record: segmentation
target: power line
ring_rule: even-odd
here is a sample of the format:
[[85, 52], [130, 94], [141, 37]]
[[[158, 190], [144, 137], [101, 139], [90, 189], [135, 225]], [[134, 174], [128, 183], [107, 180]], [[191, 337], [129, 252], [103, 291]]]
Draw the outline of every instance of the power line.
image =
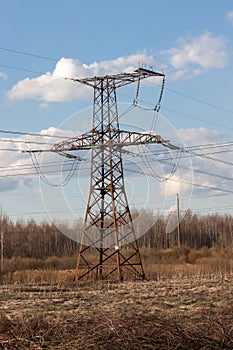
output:
[[[199, 154], [195, 152], [191, 151], [193, 152], [186, 152], [188, 153], [187, 157], [202, 157], [213, 161], [222, 163], [228, 165], [233, 165], [233, 163], [228, 162], [223, 160], [208, 156], [208, 154], [213, 154], [218, 152], [214, 152], [206, 154]], [[3, 171], [10, 171], [10, 170], [14, 171], [18, 169], [20, 170], [29, 169], [33, 169], [29, 162], [25, 164], [18, 165], [12, 165], [4, 166], [0, 167]], [[70, 161], [66, 159], [66, 160], [55, 162], [56, 161], [50, 162], [43, 162], [41, 163], [41, 167], [52, 166], [56, 164], [56, 165], [65, 166], [66, 164], [70, 164]], [[150, 163], [157, 161], [151, 156], [159, 155], [165, 155], [170, 153], [168, 152], [151, 152], [151, 154], [148, 158], [147, 156], [147, 161]], [[166, 158], [161, 159], [157, 160], [166, 164], [171, 166], [171, 163], [165, 163], [168, 161], [173, 159], [172, 157], [168, 157]], [[142, 154], [129, 153], [129, 155], [142, 157]], [[83, 161], [87, 162], [91, 161], [88, 158]], [[222, 152], [226, 153], [225, 149], [224, 151], [219, 151], [218, 153], [222, 153]], [[200, 170], [196, 169], [194, 170], [198, 171]], [[185, 167], [188, 169], [190, 168]]]
[[0, 133], [7, 134], [20, 135], [40, 137], [58, 138], [64, 139], [65, 138], [69, 138], [70, 136], [53, 135], [49, 134], [32, 133], [30, 132], [18, 131], [6, 130], [0, 129]]
[[[18, 135], [22, 135], [35, 137], [39, 137], [60, 138], [64, 140], [64, 138], [69, 138], [68, 136], [64, 136], [47, 134], [33, 133], [29, 132], [19, 131], [6, 130], [0, 129], [0, 133]], [[233, 141], [220, 141], [222, 142], [211, 143], [199, 145], [188, 146], [184, 148], [185, 150], [194, 149], [204, 149], [220, 147], [232, 146], [233, 145]], [[13, 142], [17, 143], [34, 144], [42, 144], [53, 145], [53, 143], [34, 141], [19, 140], [11, 139], [0, 139], [0, 142]], [[161, 150], [159, 154], [163, 153]], [[14, 150], [17, 151], [19, 150]]]
[[[203, 119], [187, 113], [185, 113], [171, 109], [166, 107], [165, 108], [163, 104], [161, 105], [161, 109], [175, 113], [179, 115], [182, 115], [189, 118], [193, 119], [198, 120], [207, 124], [213, 125], [217, 127], [221, 127], [225, 129], [233, 130], [233, 128], [227, 126], [222, 124], [206, 120]], [[151, 102], [140, 99], [138, 99], [139, 102], [152, 107], [146, 107], [142, 109], [145, 111], [154, 111], [154, 104], [151, 103]], [[130, 100], [132, 100], [132, 96], [126, 95], [128, 94], [118, 93], [118, 95], [125, 97]], [[233, 114], [233, 112], [230, 111], [228, 112]], [[156, 86], [155, 84], [151, 83], [152, 84], [155, 86]], [[137, 105], [136, 107], [137, 107], [141, 108]], [[216, 107], [217, 109], [217, 106]]]
[[[202, 119], [186, 113], [176, 111], [162, 106], [163, 109], [169, 111], [194, 119], [199, 120], [208, 124], [210, 124], [220, 127], [218, 126], [228, 129], [232, 129], [222, 124], [209, 121], [206, 121]], [[229, 113], [233, 114], [233, 111], [229, 110], [213, 104], [211, 104], [202, 100], [200, 100], [196, 98], [182, 93], [175, 90], [170, 89], [170, 91], [176, 92], [176, 93], [193, 100], [207, 105], [219, 110]], [[31, 70], [14, 66], [2, 64], [0, 64], [0, 67], [8, 68], [9, 69], [13, 69], [30, 73], [42, 75], [45, 75], [46, 73], [34, 70]], [[59, 78], [60, 79], [69, 80], [73, 81], [73, 77], [65, 77], [52, 74], [51, 77]], [[132, 100], [132, 96], [127, 95], [120, 93], [119, 94], [119, 95], [124, 96]], [[144, 101], [140, 99], [138, 99], [138, 101], [144, 103], [153, 105], [147, 101]], [[148, 82], [154, 86], [158, 86], [152, 82]]]
[[[218, 187], [203, 185], [191, 182], [185, 181], [180, 179], [178, 180], [171, 177], [169, 180], [181, 183], [188, 184], [193, 186], [202, 188], [210, 190], [220, 191], [225, 193], [229, 193], [232, 194], [233, 192], [233, 191], [225, 189]], [[199, 173], [203, 173], [207, 175], [213, 176], [221, 178], [228, 180], [233, 180], [233, 178], [230, 178], [216, 174], [199, 170], [197, 169], [193, 169], [193, 171]], [[6, 178], [5, 177], [25, 176], [35, 175], [35, 172], [32, 173], [25, 173], [17, 174], [15, 173], [11, 175], [1, 175], [0, 177]], [[130, 172], [134, 174], [134, 173], [138, 173], [142, 175], [153, 176], [150, 174], [145, 174], [145, 172], [140, 171], [136, 169], [133, 170], [128, 168], [125, 168], [125, 170]], [[54, 171], [49, 171], [45, 174], [52, 174], [57, 173]], [[188, 170], [190, 169], [187, 167], [181, 166], [184, 168]], [[70, 170], [64, 170], [64, 172], [68, 171]], [[168, 163], [167, 165], [172, 165]], [[85, 169], [83, 168], [82, 168], [83, 170]]]
[[203, 100], [189, 95], [179, 91], [169, 88], [166, 87], [167, 90], [192, 100], [208, 106], [219, 110], [228, 113], [233, 114], [233, 111], [230, 110], [214, 104], [212, 104]]
[[192, 209], [191, 211], [194, 212], [203, 212], [216, 211], [216, 210], [220, 211], [224, 211], [229, 209], [233, 209], [233, 206], [231, 205], [227, 206], [223, 206], [225, 207], [220, 206], [212, 207], [204, 207], [200, 209], [196, 208], [197, 209], [193, 208]]
[[198, 120], [207, 124], [209, 124], [217, 127], [221, 127], [226, 129], [233, 130], [233, 128], [226, 126], [225, 126], [222, 124], [211, 121], [208, 121], [198, 117], [194, 116], [190, 114], [178, 111], [162, 106], [161, 108], [164, 110], [175, 113], [179, 115], [180, 115], [193, 119]]
[[54, 143], [45, 142], [33, 141], [20, 140], [14, 139], [4, 139], [0, 138], [0, 142], [7, 143], [5, 142], [10, 142], [18, 144], [23, 144], [32, 145], [36, 144], [34, 145], [54, 145]]
[[[208, 160], [209, 160], [222, 163], [226, 165], [233, 165], [233, 163], [228, 162], [223, 160], [212, 157], [208, 155], [213, 153], [204, 154], [200, 154], [193, 151], [187, 151], [188, 154], [187, 157], [202, 157]], [[21, 165], [17, 167], [18, 166], [11, 165], [13, 166], [8, 166], [0, 167], [0, 169], [3, 169], [5, 171], [10, 171], [11, 169], [14, 171], [18, 169], [21, 170], [29, 169], [33, 169], [33, 167], [28, 166], [28, 164], [24, 165], [26, 166]], [[199, 173], [203, 173], [207, 175], [218, 177], [229, 180], [231, 180], [231, 179], [221, 175], [196, 169], [193, 168], [192, 170]], [[156, 151], [158, 152], [150, 152], [152, 153], [148, 158], [147, 156], [147, 161], [148, 163], [152, 163], [156, 160], [151, 156], [158, 155], [165, 155], [170, 153], [168, 152], [162, 152]], [[66, 159], [66, 163], [62, 162], [56, 162], [42, 163], [41, 165], [42, 167], [46, 167], [46, 165], [51, 166], [56, 165], [54, 164], [60, 165], [71, 164]], [[172, 166], [172, 164], [167, 162], [174, 159], [171, 157], [161, 159], [157, 160], [156, 161]], [[134, 153], [129, 153], [129, 155], [142, 157], [141, 153], [138, 155]], [[188, 167], [182, 166], [185, 170], [190, 170]], [[224, 145], [218, 144], [214, 146], [216, 146], [220, 147]], [[86, 163], [90, 160], [85, 160]], [[205, 145], [201, 145], [202, 148]], [[226, 153], [225, 149], [223, 152]]]
[[[169, 181], [173, 181], [181, 183], [188, 184], [193, 186], [202, 188], [215, 190], [224, 192], [229, 193], [233, 193], [233, 191], [224, 189], [218, 187], [203, 185], [197, 184], [195, 183], [182, 180], [178, 180], [171, 177], [170, 176]], [[192, 171], [199, 173], [203, 173], [206, 175], [208, 175], [232, 181], [233, 179], [233, 178], [227, 177], [212, 173], [206, 172], [199, 170], [195, 169]], [[0, 175], [0, 178], [21, 176], [28, 176], [35, 175], [35, 172], [31, 173], [15, 174], [9, 175]], [[140, 174], [144, 176], [150, 176], [154, 176], [150, 174], [146, 174], [145, 172], [135, 169], [133, 170], [126, 167], [125, 170], [134, 174], [136, 173]], [[47, 171], [46, 174], [55, 174], [57, 173], [53, 170], [54, 171]], [[181, 167], [188, 170], [189, 170], [189, 168], [184, 166]], [[69, 169], [62, 171], [64, 172], [68, 172], [71, 170]], [[167, 165], [171, 165], [168, 162]], [[82, 170], [86, 170], [83, 167]]]
[[[38, 74], [41, 75], [45, 75], [48, 73], [40, 72], [42, 71], [30, 70], [25, 68], [21, 68], [16, 66], [3, 64], [0, 64], [0, 67], [11, 69], [17, 70], [30, 73], [38, 75]], [[54, 78], [57, 78], [67, 80], [73, 81], [74, 78], [72, 77], [66, 77], [53, 74], [49, 75]]]
[[[58, 138], [64, 139], [65, 138], [70, 138], [70, 136], [53, 135], [49, 134], [31, 133], [31, 132], [7, 130], [0, 129], [0, 133], [17, 135], [21, 135], [37, 137], [41, 137]], [[233, 145], [233, 141], [222, 141], [218, 142], [210, 143], [198, 145], [186, 146], [185, 149], [200, 148], [209, 148], [218, 147], [222, 147], [226, 146]], [[30, 141], [23, 140], [5, 139], [0, 139], [0, 141], [6, 142], [7, 141], [11, 142], [26, 143], [30, 143]], [[46, 142], [42, 143], [40, 144], [50, 144]], [[32, 143], [38, 143], [40, 142], [34, 141]]]
[[[221, 191], [221, 192], [233, 194], [233, 190], [231, 191], [232, 190], [223, 189], [218, 187], [212, 186], [203, 185], [192, 182], [181, 180], [179, 178], [179, 180], [172, 177], [171, 178], [170, 176], [169, 181], [177, 182], [178, 183], [187, 184], [192, 186], [201, 188], [210, 190]], [[151, 176], [151, 174], [146, 174], [143, 172], [136, 170], [133, 171], [136, 172], [140, 174], [146, 176], [144, 175]], [[132, 170], [126, 168], [126, 170], [133, 172], [132, 171]], [[233, 181], [233, 178], [232, 179]]]
[[[207, 103], [204, 101], [194, 98], [191, 96], [185, 95], [187, 94], [180, 93], [174, 90], [168, 89], [168, 90], [181, 94], [181, 95], [192, 99], [198, 102], [204, 103], [210, 106], [215, 108], [220, 109], [223, 111], [227, 111], [228, 113], [232, 113], [231, 111], [224, 109], [218, 106]], [[205, 172], [206, 175], [210, 175], [211, 174], [211, 176], [215, 176], [214, 175], [221, 176], [216, 174]], [[5, 66], [9, 68], [20, 69], [22, 69], [17, 67], [12, 66]], [[42, 74], [44, 73], [33, 71], [29, 71], [37, 74]], [[12, 151], [14, 150], [8, 149], [3, 149], [1, 150], [8, 151]], [[224, 178], [229, 180], [229, 178], [223, 177]], [[63, 78], [65, 79], [67, 78], [61, 77], [59, 78]], [[200, 172], [200, 170], [196, 170], [199, 172]], [[43, 58], [41, 55], [40, 58]], [[38, 57], [40, 56], [36, 55], [34, 56], [38, 56]], [[19, 150], [15, 150], [13, 151], [17, 151]], [[201, 156], [199, 155], [195, 154], [198, 156]], [[202, 155], [201, 155], [202, 157], [204, 156]], [[17, 53], [19, 53], [18, 51]], [[24, 54], [26, 54], [25, 52]], [[28, 71], [30, 70], [26, 70]], [[216, 159], [215, 161], [217, 161]], [[218, 161], [220, 161], [219, 159]], [[51, 135], [50, 136], [51, 138]], [[187, 167], [186, 168], [187, 170]]]
[[54, 58], [40, 55], [31, 53], [25, 51], [17, 50], [6, 48], [0, 47], [0, 50], [3, 51], [14, 53], [22, 55], [34, 57], [47, 60], [55, 62], [58, 61], [58, 58]]
[[[5, 172], [21, 170], [29, 170], [34, 169], [34, 167], [31, 162], [29, 163], [23, 163], [19, 165], [10, 165], [2, 166], [0, 167], [1, 173], [5, 171]], [[47, 167], [61, 166], [65, 166], [70, 164], [71, 160], [66, 159], [62, 161], [44, 162], [40, 165], [42, 168]]]
[[[184, 93], [171, 88], [165, 87], [166, 89], [167, 90], [199, 103], [204, 104], [208, 106], [228, 113], [233, 114], [233, 111], [214, 104], [207, 102], [203, 100]], [[8, 48], [0, 47], [1, 52], [2, 51], [9, 52], [18, 54], [37, 58], [47, 60], [54, 62], [58, 62], [60, 58], [55, 58], [42, 55], [36, 54], [21, 50], [16, 50]], [[0, 64], [0, 66], [7, 68], [20, 70], [22, 71], [29, 72], [35, 74], [46, 74], [43, 72], [32, 70], [30, 70], [14, 66]], [[115, 73], [115, 71], [107, 69], [101, 69], [101, 70], [112, 73]], [[73, 64], [74, 65], [79, 66], [80, 64], [73, 62], [69, 62], [69, 64]], [[156, 85], [156, 84], [150, 81], [148, 81], [149, 84]], [[64, 77], [59, 77], [62, 78], [67, 79]]]
[[43, 75], [46, 73], [42, 72], [33, 70], [25, 69], [27, 68], [22, 68], [15, 66], [3, 64], [0, 64], [0, 67], [11, 69], [12, 69], [25, 72], [30, 73]]

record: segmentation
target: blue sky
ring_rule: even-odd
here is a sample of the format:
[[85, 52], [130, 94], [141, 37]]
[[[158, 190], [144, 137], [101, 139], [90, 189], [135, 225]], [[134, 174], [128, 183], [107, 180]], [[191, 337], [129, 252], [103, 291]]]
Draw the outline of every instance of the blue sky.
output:
[[[154, 199], [150, 199], [152, 209], [156, 211], [164, 200], [164, 187], [168, 199], [167, 208], [174, 205], [176, 192], [180, 193], [183, 210], [190, 208], [198, 213], [212, 211], [231, 212], [233, 169], [231, 163], [232, 145], [217, 147], [215, 142], [229, 142], [233, 140], [233, 101], [232, 97], [233, 83], [233, 66], [232, 62], [233, 44], [233, 1], [146, 0], [140, 3], [131, 0], [105, 1], [59, 1], [0, 0], [0, 130], [73, 136], [78, 132], [90, 129], [89, 118], [92, 111], [79, 112], [92, 106], [92, 92], [79, 85], [56, 77], [81, 77], [119, 72], [137, 68], [138, 62], [166, 74], [166, 83], [158, 121], [158, 131], [173, 143], [183, 143], [189, 146], [197, 146], [213, 143], [214, 154], [205, 148], [195, 151], [219, 159], [201, 158], [192, 155], [192, 167], [196, 169], [193, 176], [194, 187], [189, 186], [191, 173], [185, 167], [192, 168], [187, 157], [182, 159], [181, 164], [173, 179], [161, 182], [154, 178], [150, 185], [150, 190]], [[4, 212], [12, 218], [33, 218], [39, 221], [46, 217], [40, 194], [39, 176], [26, 174], [34, 169], [24, 169], [32, 163], [29, 154], [0, 150], [3, 177], [0, 179], [1, 203]], [[30, 146], [16, 141], [31, 141], [29, 136], [1, 133], [1, 148], [12, 148], [16, 151], [30, 149]], [[75, 180], [66, 189], [68, 203], [64, 220], [70, 220], [69, 209], [73, 206], [72, 212], [85, 208], [85, 195], [82, 201], [79, 193], [75, 194]], [[139, 103], [151, 108], [159, 94], [160, 85], [152, 82], [141, 86]], [[61, 204], [56, 207], [54, 198], [63, 190], [42, 185], [42, 192], [51, 193], [47, 206], [48, 211], [55, 213], [51, 220], [57, 219], [64, 208]], [[137, 179], [127, 179], [130, 201], [133, 208], [145, 201]], [[125, 115], [122, 121], [148, 130], [149, 124], [143, 120], [152, 120], [153, 114], [146, 111], [142, 118], [136, 114]], [[135, 86], [118, 92], [118, 101], [131, 104], [135, 94]], [[81, 187], [88, 187], [87, 173], [85, 169]], [[42, 139], [38, 135], [37, 142]]]

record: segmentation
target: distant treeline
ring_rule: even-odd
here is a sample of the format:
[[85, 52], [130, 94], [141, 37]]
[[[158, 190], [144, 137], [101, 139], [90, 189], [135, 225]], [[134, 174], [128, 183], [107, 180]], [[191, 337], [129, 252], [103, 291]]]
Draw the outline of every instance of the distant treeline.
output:
[[[44, 259], [50, 256], [74, 256], [78, 249], [78, 244], [64, 235], [52, 224], [44, 222], [39, 224], [32, 220], [25, 222], [22, 221], [12, 222], [6, 215], [0, 223], [4, 238], [3, 246], [5, 258], [22, 257]], [[229, 215], [224, 215], [214, 214], [203, 216], [194, 214], [189, 210], [180, 224], [180, 244], [193, 249], [198, 249], [204, 246], [208, 248], [213, 247], [224, 248], [233, 244], [233, 217]], [[139, 239], [139, 246], [143, 247], [161, 249], [171, 248], [178, 245], [178, 232], [177, 228], [170, 233], [166, 233], [166, 226], [167, 220], [159, 216], [148, 232]], [[141, 223], [141, 228], [143, 231], [143, 223], [151, 217], [151, 213], [143, 213]], [[81, 230], [81, 225], [77, 225], [77, 230]]]

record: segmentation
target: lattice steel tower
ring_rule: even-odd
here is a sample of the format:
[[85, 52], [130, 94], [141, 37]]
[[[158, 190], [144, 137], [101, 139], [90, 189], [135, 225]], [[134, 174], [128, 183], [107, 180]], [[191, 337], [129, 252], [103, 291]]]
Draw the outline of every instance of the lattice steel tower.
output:
[[[140, 68], [132, 73], [126, 73], [89, 78], [72, 80], [94, 88], [93, 119], [91, 131], [78, 137], [69, 139], [53, 146], [53, 152], [91, 149], [91, 163], [90, 190], [87, 204], [83, 230], [78, 254], [76, 272], [76, 281], [86, 277], [101, 279], [115, 277], [116, 281], [126, 278], [145, 279], [141, 257], [136, 238], [133, 222], [128, 203], [125, 189], [122, 158], [123, 147], [134, 145], [165, 142], [160, 136], [156, 135], [120, 130], [119, 125], [116, 94], [116, 89], [151, 76], [163, 77], [163, 74]], [[123, 246], [127, 245], [127, 249]]]

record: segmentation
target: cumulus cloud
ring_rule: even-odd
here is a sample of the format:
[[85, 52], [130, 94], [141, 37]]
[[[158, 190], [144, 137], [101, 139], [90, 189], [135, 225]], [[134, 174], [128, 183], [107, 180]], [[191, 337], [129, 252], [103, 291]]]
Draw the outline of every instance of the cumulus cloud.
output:
[[57, 63], [54, 70], [35, 78], [25, 78], [14, 85], [7, 93], [7, 98], [9, 101], [31, 99], [36, 99], [42, 102], [41, 106], [45, 107], [47, 102], [59, 102], [70, 101], [76, 99], [88, 99], [92, 94], [92, 89], [89, 87], [79, 83], [63, 79], [66, 78], [81, 78], [104, 75], [109, 73], [130, 72], [138, 68], [139, 63], [143, 63], [149, 66], [155, 64], [155, 58], [144, 53], [121, 57], [114, 60], [95, 62], [88, 65], [73, 59], [67, 58], [61, 58]]
[[228, 11], [226, 16], [229, 21], [233, 24], [233, 11]]
[[223, 68], [227, 63], [226, 40], [222, 37], [218, 36], [214, 36], [207, 32], [200, 36], [195, 38], [180, 38], [177, 42], [177, 46], [161, 52], [161, 55], [167, 57], [169, 64], [172, 70], [170, 78], [175, 79], [182, 77], [189, 78], [203, 73], [209, 69], [216, 68]]
[[[89, 64], [83, 63], [75, 59], [62, 57], [57, 63], [53, 71], [46, 73], [34, 78], [26, 78], [18, 82], [7, 92], [6, 96], [9, 101], [32, 99], [40, 101], [41, 107], [46, 107], [48, 103], [70, 101], [77, 99], [88, 99], [92, 94], [92, 89], [82, 84], [69, 80], [69, 78], [82, 78], [105, 75], [110, 73], [131, 72], [137, 68], [139, 64], [143, 64], [147, 67], [154, 67], [158, 66], [157, 60], [153, 55], [149, 55], [145, 52], [124, 56], [111, 60], [105, 60], [98, 62], [95, 61]], [[209, 69], [214, 68], [221, 68], [225, 66], [227, 62], [226, 42], [223, 37], [214, 36], [209, 33], [205, 33], [199, 37], [193, 38], [180, 38], [177, 43], [177, 47], [173, 47], [158, 54], [162, 63], [164, 72], [169, 71], [169, 78], [175, 80], [183, 78], [188, 78], [202, 74]]]
[[[33, 187], [35, 184], [35, 177], [38, 181], [38, 175], [36, 170], [33, 165], [30, 155], [27, 151], [36, 150], [49, 150], [52, 146], [52, 144], [60, 142], [65, 139], [76, 136], [77, 132], [69, 130], [64, 130], [53, 127], [51, 127], [45, 130], [42, 130], [35, 135], [24, 135], [17, 137], [11, 137], [1, 138], [0, 160], [1, 164], [0, 192], [6, 192], [14, 190], [20, 186]], [[41, 163], [42, 168], [47, 172], [49, 170], [48, 177], [57, 177], [56, 172], [51, 172], [54, 170], [60, 171], [58, 162], [60, 162], [60, 168], [62, 168], [62, 158], [58, 159], [57, 154], [51, 153], [49, 160], [45, 159], [46, 164]], [[38, 152], [38, 162], [40, 163], [42, 159], [43, 153]]]
[[222, 133], [217, 130], [210, 130], [206, 128], [202, 127], [198, 127], [200, 128], [193, 128], [179, 129], [178, 133], [182, 138], [187, 145], [199, 145], [208, 143], [215, 142], [222, 140], [224, 140], [226, 136]]

